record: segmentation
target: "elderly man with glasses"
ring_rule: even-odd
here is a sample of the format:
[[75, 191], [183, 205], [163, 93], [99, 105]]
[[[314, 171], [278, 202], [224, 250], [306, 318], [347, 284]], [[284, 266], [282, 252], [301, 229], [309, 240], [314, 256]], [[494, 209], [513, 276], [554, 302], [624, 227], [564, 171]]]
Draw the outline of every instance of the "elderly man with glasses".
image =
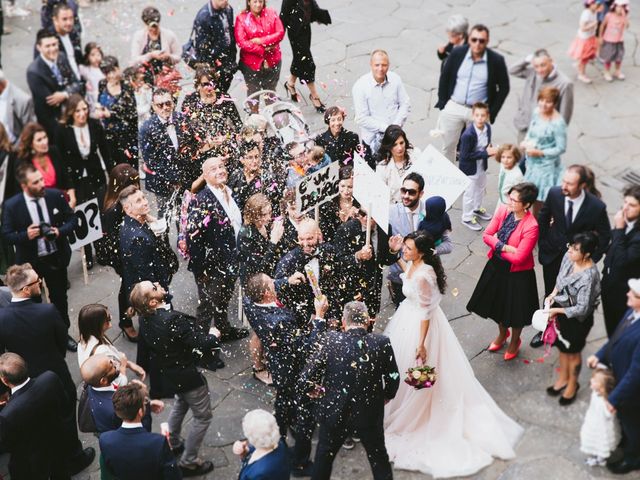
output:
[[443, 153], [449, 160], [454, 161], [456, 156], [456, 148], [461, 134], [466, 125], [471, 119], [471, 106], [479, 101], [489, 105], [490, 123], [494, 122], [509, 92], [509, 77], [504, 57], [488, 47], [489, 39], [489, 29], [480, 23], [471, 28], [468, 44], [453, 49], [445, 63], [440, 76], [436, 108], [441, 110], [438, 120], [438, 129], [443, 138]]

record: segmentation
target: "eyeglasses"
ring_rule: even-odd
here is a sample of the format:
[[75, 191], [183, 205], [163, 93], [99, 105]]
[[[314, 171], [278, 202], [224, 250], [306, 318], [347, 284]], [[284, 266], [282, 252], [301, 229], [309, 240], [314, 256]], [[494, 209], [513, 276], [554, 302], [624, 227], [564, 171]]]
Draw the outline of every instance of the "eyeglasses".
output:
[[170, 100], [163, 102], [159, 102], [153, 104], [158, 108], [169, 108], [173, 106], [173, 101], [171, 100]]
[[158, 286], [155, 284], [153, 284], [152, 289], [154, 291], [158, 291]]
[[469, 39], [470, 43], [474, 43], [485, 44], [487, 43], [487, 39], [475, 37], [473, 37]]
[[401, 194], [407, 194], [413, 196], [417, 194], [418, 193], [416, 189], [410, 189], [402, 187], [400, 189]]
[[210, 82], [203, 82], [198, 85], [201, 87], [213, 87], [214, 85]]
[[512, 203], [521, 203], [523, 202], [518, 199], [514, 199], [513, 197], [509, 197], [509, 202]]
[[36, 284], [41, 284], [42, 280], [39, 276], [35, 281], [23, 286], [21, 289], [21, 290], [23, 289], [28, 288]]

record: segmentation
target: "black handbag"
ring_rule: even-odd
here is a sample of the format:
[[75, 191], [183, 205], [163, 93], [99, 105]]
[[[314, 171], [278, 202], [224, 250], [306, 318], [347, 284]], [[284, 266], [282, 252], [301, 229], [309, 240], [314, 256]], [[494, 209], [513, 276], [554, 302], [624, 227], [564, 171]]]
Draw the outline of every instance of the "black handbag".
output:
[[97, 428], [90, 408], [88, 391], [89, 385], [83, 381], [80, 396], [78, 403], [78, 416], [77, 414], [78, 427], [81, 432], [88, 433], [97, 433]]
[[195, 69], [198, 62], [196, 53], [195, 34], [195, 28], [192, 28], [191, 33], [187, 42], [183, 45], [181, 58], [190, 68]]

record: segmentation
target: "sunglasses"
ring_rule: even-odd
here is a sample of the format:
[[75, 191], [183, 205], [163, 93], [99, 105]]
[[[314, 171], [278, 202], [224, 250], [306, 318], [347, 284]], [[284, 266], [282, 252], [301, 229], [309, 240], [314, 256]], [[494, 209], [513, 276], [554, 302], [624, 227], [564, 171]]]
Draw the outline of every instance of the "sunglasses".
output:
[[487, 40], [483, 38], [473, 37], [468, 40], [472, 43], [486, 44], [487, 42]]
[[198, 85], [201, 87], [214, 87], [214, 84], [210, 82], [203, 82]]
[[401, 194], [407, 194], [413, 196], [417, 194], [418, 193], [416, 189], [410, 189], [402, 187], [400, 189]]
[[154, 105], [158, 108], [169, 108], [173, 106], [173, 101], [169, 100], [168, 101], [155, 103]]
[[31, 287], [32, 286], [36, 284], [41, 284], [42, 282], [42, 280], [39, 276], [36, 280], [22, 287], [22, 289]]

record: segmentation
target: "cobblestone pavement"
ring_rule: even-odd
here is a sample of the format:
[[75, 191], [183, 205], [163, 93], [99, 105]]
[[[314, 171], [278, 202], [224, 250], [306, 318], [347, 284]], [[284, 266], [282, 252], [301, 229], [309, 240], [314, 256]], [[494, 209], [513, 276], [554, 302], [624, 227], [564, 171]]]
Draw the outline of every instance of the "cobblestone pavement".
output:
[[[444, 24], [451, 13], [463, 13], [472, 23], [483, 22], [491, 28], [490, 46], [504, 55], [510, 64], [541, 46], [550, 50], [561, 70], [575, 78], [575, 72], [565, 52], [576, 31], [582, 2], [563, 0], [320, 0], [321, 6], [330, 10], [333, 20], [332, 26], [313, 26], [313, 49], [321, 95], [327, 105], [344, 105], [350, 113], [346, 127], [354, 129], [350, 88], [356, 78], [368, 70], [368, 52], [377, 47], [389, 51], [393, 69], [402, 76], [413, 103], [406, 130], [411, 141], [422, 150], [431, 140], [427, 134], [435, 125], [438, 112], [433, 110], [440, 68], [434, 50], [445, 39]], [[534, 480], [542, 478], [572, 480], [609, 477], [606, 469], [585, 467], [579, 448], [578, 431], [589, 400], [588, 372], [583, 370], [578, 401], [563, 409], [543, 391], [552, 379], [557, 352], [538, 362], [543, 352], [524, 346], [519, 359], [506, 365], [500, 356], [485, 351], [496, 330], [492, 322], [468, 314], [464, 308], [486, 259], [486, 249], [480, 235], [460, 226], [459, 201], [452, 210], [454, 253], [443, 257], [449, 280], [449, 290], [442, 305], [481, 383], [507, 413], [526, 428], [514, 461], [497, 461], [471, 478]], [[611, 216], [621, 203], [620, 192], [628, 168], [640, 169], [640, 76], [638, 42], [640, 17], [632, 4], [631, 30], [626, 34], [625, 82], [606, 83], [597, 72], [599, 65], [587, 67], [595, 80], [592, 85], [575, 84], [576, 104], [564, 163], [586, 163], [594, 169]], [[238, 462], [231, 452], [231, 443], [241, 436], [241, 419], [248, 409], [271, 406], [275, 392], [252, 379], [246, 340], [226, 347], [227, 368], [214, 373], [207, 372], [214, 411], [213, 421], [204, 443], [203, 457], [213, 459], [217, 470], [205, 478], [230, 479], [237, 478]], [[163, 14], [162, 25], [175, 31], [182, 43], [190, 33], [192, 19], [204, 0], [110, 0], [93, 3], [81, 12], [85, 29], [83, 41], [98, 40], [106, 53], [114, 53], [125, 63], [133, 30], [142, 26], [138, 14], [147, 3], [156, 4]], [[118, 278], [112, 271], [97, 267], [91, 271], [89, 285], [83, 285], [80, 257], [75, 252], [70, 268], [72, 288], [69, 292], [72, 318], [84, 303], [101, 301], [117, 313]], [[5, 21], [14, 32], [2, 39], [4, 70], [10, 80], [26, 88], [25, 72], [40, 17], [34, 14], [26, 18]], [[351, 452], [341, 451], [335, 463], [333, 479], [367, 479], [372, 477], [361, 445]], [[511, 92], [493, 130], [496, 144], [516, 140], [512, 122], [522, 81], [513, 79]], [[176, 308], [193, 314], [197, 300], [194, 282], [183, 263], [172, 284]], [[584, 354], [595, 352], [605, 338], [602, 316], [598, 314]], [[490, 166], [487, 205], [496, 202], [497, 164]], [[302, 109], [317, 132], [324, 128], [321, 117], [308, 104]], [[240, 101], [246, 95], [240, 77], [235, 78], [231, 93]], [[135, 346], [118, 336], [116, 345], [135, 359]], [[430, 478], [418, 473], [395, 471], [395, 478], [402, 480]], [[97, 461], [76, 479], [99, 478]], [[289, 44], [285, 38], [283, 72], [287, 72], [291, 57]], [[75, 379], [80, 382], [75, 354], [67, 357]], [[388, 304], [380, 316], [380, 328], [394, 311]], [[38, 0], [17, 0], [17, 4], [37, 9]], [[92, 435], [82, 435], [83, 443], [94, 446], [98, 443]], [[0, 473], [6, 473], [6, 454], [2, 459]], [[533, 335], [532, 329], [525, 329], [524, 342]], [[279, 10], [280, 1], [272, 0], [268, 5]], [[538, 271], [539, 289], [542, 293], [542, 273]], [[242, 1], [231, 0], [237, 12]], [[160, 419], [154, 420], [154, 429], [159, 429]], [[622, 478], [640, 478], [630, 474]]]

